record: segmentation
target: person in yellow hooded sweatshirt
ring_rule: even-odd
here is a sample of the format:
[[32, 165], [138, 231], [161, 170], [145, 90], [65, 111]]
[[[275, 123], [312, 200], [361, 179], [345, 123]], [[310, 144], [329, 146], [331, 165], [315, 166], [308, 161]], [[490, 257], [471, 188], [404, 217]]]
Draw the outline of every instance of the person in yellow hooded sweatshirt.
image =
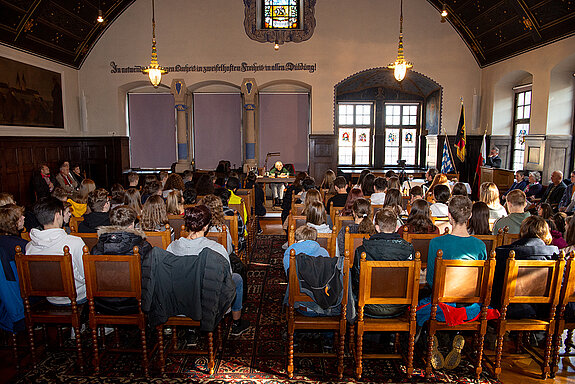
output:
[[79, 190], [74, 192], [71, 197], [67, 200], [71, 205], [71, 212], [74, 217], [80, 217], [84, 215], [87, 210], [87, 206], [88, 194], [96, 189], [94, 181], [90, 179], [84, 179], [81, 184]]

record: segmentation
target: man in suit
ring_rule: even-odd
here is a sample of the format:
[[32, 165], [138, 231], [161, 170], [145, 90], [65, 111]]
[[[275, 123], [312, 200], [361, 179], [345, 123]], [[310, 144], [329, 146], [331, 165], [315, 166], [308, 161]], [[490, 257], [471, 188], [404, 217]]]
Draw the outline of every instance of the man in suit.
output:
[[44, 197], [48, 197], [54, 189], [54, 185], [52, 182], [50, 175], [50, 170], [46, 163], [41, 164], [38, 172], [34, 173], [32, 180], [32, 188], [36, 195], [36, 199], [38, 200]]
[[498, 154], [500, 150], [496, 147], [492, 147], [490, 153], [490, 154], [486, 160], [486, 166], [489, 166], [495, 168], [500, 168], [501, 166], [502, 161]]
[[571, 184], [568, 185], [563, 195], [559, 204], [559, 211], [566, 212], [570, 212], [573, 210], [571, 209], [567, 209], [570, 205], [573, 206], [571, 203], [572, 203], [574, 197], [575, 189], [575, 171], [572, 171], [570, 175]]
[[551, 204], [555, 209], [560, 202], [563, 195], [567, 187], [562, 181], [563, 175], [561, 171], [556, 170], [552, 173], [551, 178], [551, 183], [547, 188], [541, 200], [541, 203], [547, 203]]

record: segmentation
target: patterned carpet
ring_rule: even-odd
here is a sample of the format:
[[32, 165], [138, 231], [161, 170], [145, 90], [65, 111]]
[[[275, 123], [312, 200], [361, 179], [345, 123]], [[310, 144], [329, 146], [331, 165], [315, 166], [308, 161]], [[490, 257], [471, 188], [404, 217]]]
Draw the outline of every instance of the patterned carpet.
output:
[[[281, 304], [286, 285], [282, 262], [281, 244], [285, 241], [283, 236], [260, 236], [251, 259], [252, 263], [248, 275], [248, 300], [244, 307], [244, 315], [252, 324], [251, 328], [238, 338], [229, 335], [230, 321], [225, 321], [223, 329], [222, 349], [217, 353], [215, 374], [211, 378], [207, 371], [207, 356], [169, 355], [166, 364], [166, 374], [160, 378], [156, 349], [151, 353], [151, 378], [144, 378], [140, 355], [133, 353], [105, 353], [101, 360], [101, 374], [94, 377], [91, 366], [86, 368], [86, 375], [79, 374], [75, 365], [75, 354], [72, 342], [67, 342], [68, 350], [40, 350], [41, 360], [37, 369], [24, 371], [12, 382], [17, 383], [142, 383], [219, 382], [257, 383], [303, 382], [307, 383], [337, 381], [336, 359], [323, 358], [295, 358], [295, 380], [288, 381], [286, 373], [286, 326]], [[362, 382], [406, 382], [403, 363], [397, 360], [365, 360]], [[455, 370], [450, 372], [436, 371], [432, 379], [436, 382], [465, 383], [473, 381], [472, 367], [463, 359], [462, 364]], [[298, 349], [321, 349], [321, 339], [313, 335], [305, 335], [296, 339], [299, 343]], [[138, 332], [127, 329], [121, 332], [121, 344], [139, 348]], [[424, 365], [422, 347], [416, 347], [416, 371], [412, 382], [424, 382], [421, 369]], [[355, 382], [353, 357], [348, 353], [345, 359], [344, 381]], [[91, 362], [91, 345], [89, 333], [85, 333], [84, 342], [85, 361], [87, 365]], [[378, 348], [378, 339], [369, 337], [365, 342], [366, 348]], [[151, 334], [147, 343], [151, 349], [157, 339]], [[480, 383], [490, 383], [495, 382], [484, 374]], [[200, 337], [200, 348], [203, 341], [206, 337]], [[171, 337], [165, 337], [164, 341], [169, 341]]]

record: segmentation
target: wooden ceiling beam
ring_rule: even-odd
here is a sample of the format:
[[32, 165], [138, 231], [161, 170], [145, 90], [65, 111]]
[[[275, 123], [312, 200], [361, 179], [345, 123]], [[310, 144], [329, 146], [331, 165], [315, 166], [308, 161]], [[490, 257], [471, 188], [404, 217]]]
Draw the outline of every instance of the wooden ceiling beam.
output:
[[510, 5], [515, 9], [522, 21], [526, 30], [529, 31], [534, 42], [541, 42], [542, 38], [540, 31], [540, 27], [538, 23], [533, 14], [532, 14], [524, 0], [507, 0]]
[[16, 42], [22, 33], [25, 29], [28, 23], [36, 13], [39, 7], [43, 2], [45, 0], [35, 0], [34, 2], [27, 11], [26, 15], [23, 17], [19, 24], [17, 28], [17, 32], [15, 37], [14, 40]]

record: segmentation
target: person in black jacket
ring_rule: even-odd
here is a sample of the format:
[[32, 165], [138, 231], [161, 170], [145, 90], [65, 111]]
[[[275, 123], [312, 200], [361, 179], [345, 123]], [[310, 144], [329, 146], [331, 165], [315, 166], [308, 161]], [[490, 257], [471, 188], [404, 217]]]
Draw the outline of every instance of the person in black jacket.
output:
[[501, 168], [502, 160], [499, 156], [499, 149], [496, 147], [492, 147], [490, 153], [491, 154], [487, 157], [485, 165], [490, 167], [497, 168]]
[[[110, 226], [103, 226], [98, 229], [98, 241], [91, 251], [92, 255], [129, 255], [133, 254], [133, 248], [137, 245], [141, 260], [145, 258], [152, 248], [151, 244], [145, 240], [145, 233], [142, 231], [133, 227], [137, 216], [135, 211], [131, 208], [126, 206], [119, 206], [110, 211]], [[95, 301], [96, 310], [104, 314], [119, 315], [138, 313], [138, 302], [133, 298], [97, 298]]]
[[541, 203], [548, 203], [552, 205], [554, 209], [556, 209], [567, 187], [565, 183], [562, 181], [563, 177], [563, 173], [557, 170], [552, 173], [551, 178], [551, 185], [550, 183], [542, 196]]
[[[496, 265], [491, 298], [491, 306], [498, 309], [501, 307], [501, 298], [503, 294], [506, 265], [509, 254], [511, 250], [515, 251], [515, 260], [551, 260], [556, 258], [559, 253], [559, 249], [555, 246], [551, 245], [552, 237], [547, 222], [541, 216], [530, 216], [523, 221], [520, 228], [520, 238], [512, 244], [501, 246], [496, 248]], [[544, 307], [539, 305], [527, 304], [509, 304], [507, 312], [507, 318], [534, 318], [547, 315]]]
[[81, 233], [96, 233], [98, 228], [104, 226], [110, 226], [110, 221], [109, 214], [111, 203], [109, 199], [107, 190], [100, 188], [89, 193], [87, 204], [91, 211], [90, 213], [84, 215], [84, 220], [79, 223], [77, 230]]
[[50, 170], [46, 163], [40, 164], [40, 166], [38, 171], [34, 173], [31, 182], [33, 191], [34, 191], [37, 200], [38, 200], [44, 197], [48, 197], [54, 189], [54, 185], [51, 179]]
[[[359, 291], [359, 282], [361, 253], [366, 252], [366, 261], [401, 261], [413, 259], [414, 251], [413, 245], [403, 239], [396, 233], [397, 225], [397, 216], [393, 210], [386, 208], [381, 210], [376, 214], [375, 221], [375, 228], [377, 232], [368, 239], [364, 239], [363, 244], [356, 249], [353, 266], [351, 272], [353, 293], [356, 298]], [[364, 307], [366, 316], [381, 317], [393, 317], [401, 315], [405, 311], [407, 306], [403, 305], [390, 305], [386, 304], [378, 305], [367, 305]]]

